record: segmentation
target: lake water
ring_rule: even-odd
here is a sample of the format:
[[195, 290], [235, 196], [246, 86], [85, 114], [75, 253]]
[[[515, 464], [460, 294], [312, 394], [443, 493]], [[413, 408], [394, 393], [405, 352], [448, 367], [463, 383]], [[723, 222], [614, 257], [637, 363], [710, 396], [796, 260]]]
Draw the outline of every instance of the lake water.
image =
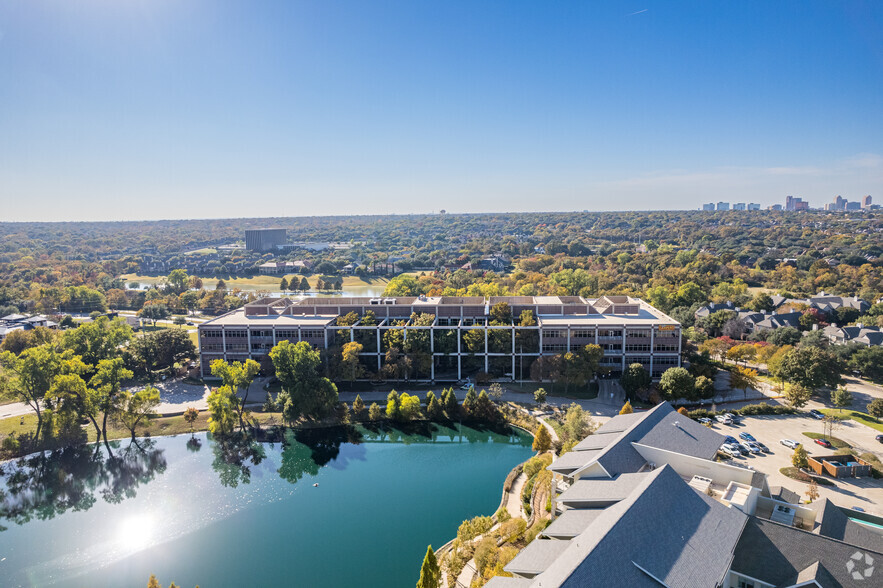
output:
[[423, 425], [409, 432], [341, 428], [308, 434], [287, 432], [282, 442], [219, 444], [205, 433], [114, 444], [114, 460], [88, 446], [6, 462], [0, 482], [0, 586], [143, 587], [152, 573], [166, 586], [173, 581], [184, 588], [233, 586], [376, 587], [414, 586], [427, 544], [438, 547], [455, 535], [460, 521], [481, 514], [492, 514], [499, 504], [503, 481], [511, 468], [531, 456], [530, 437], [518, 431], [502, 434], [454, 426]]

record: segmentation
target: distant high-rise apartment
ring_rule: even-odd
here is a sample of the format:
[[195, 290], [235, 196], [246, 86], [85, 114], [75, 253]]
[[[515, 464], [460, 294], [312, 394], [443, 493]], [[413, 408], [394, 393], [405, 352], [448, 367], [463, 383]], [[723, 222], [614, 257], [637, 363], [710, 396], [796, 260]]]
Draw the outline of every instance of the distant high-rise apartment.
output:
[[789, 196], [786, 197], [785, 211], [794, 211], [809, 210], [809, 203], [798, 197]]
[[717, 205], [716, 210], [721, 211], [726, 211], [730, 210], [730, 204], [727, 202], [718, 202]]
[[854, 202], [845, 202], [845, 210], [850, 211], [856, 211], [861, 210], [861, 203], [856, 201]]
[[735, 203], [732, 209], [735, 211], [742, 211], [746, 210], [746, 204], [744, 203]]
[[702, 210], [705, 211], [714, 211], [715, 207], [714, 203], [707, 203], [702, 205]]
[[747, 210], [752, 211], [752, 210], [759, 211], [760, 209], [760, 204], [758, 203], [748, 203], [747, 206]]
[[266, 228], [262, 229], [253, 229], [245, 231], [246, 250], [262, 252], [272, 250], [279, 246], [285, 244], [287, 237], [287, 230], [279, 228]]
[[775, 211], [782, 211], [784, 207], [780, 204], [775, 204], [768, 207], [768, 210]]
[[872, 199], [871, 195], [867, 195], [861, 198], [861, 207], [864, 209], [870, 209], [872, 205]]

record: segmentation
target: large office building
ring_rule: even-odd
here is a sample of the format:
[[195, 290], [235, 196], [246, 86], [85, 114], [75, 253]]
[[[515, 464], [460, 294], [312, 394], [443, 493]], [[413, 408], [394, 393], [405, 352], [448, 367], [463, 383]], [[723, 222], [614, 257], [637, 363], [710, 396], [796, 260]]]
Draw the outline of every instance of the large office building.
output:
[[[458, 381], [483, 371], [495, 377], [530, 380], [532, 367], [538, 358], [582, 349], [590, 343], [603, 347], [602, 367], [612, 375], [619, 375], [630, 363], [641, 363], [657, 379], [667, 368], [680, 366], [681, 324], [641, 300], [625, 296], [607, 296], [595, 299], [572, 296], [452, 297], [417, 297], [389, 298], [265, 298], [199, 325], [199, 343], [203, 375], [210, 377], [209, 365], [213, 360], [240, 361], [251, 358], [266, 364], [269, 350], [281, 340], [305, 341], [319, 349], [328, 349], [353, 340], [362, 344], [361, 362], [368, 372], [382, 372], [390, 340], [399, 340], [407, 352], [414, 355], [414, 370], [406, 377], [434, 381]], [[490, 311], [501, 302], [509, 305], [510, 317], [502, 319]]]
[[250, 229], [245, 231], [246, 249], [251, 251], [264, 252], [274, 250], [278, 247], [285, 244], [287, 240], [287, 233], [286, 229], [276, 228], [265, 228], [263, 229]]

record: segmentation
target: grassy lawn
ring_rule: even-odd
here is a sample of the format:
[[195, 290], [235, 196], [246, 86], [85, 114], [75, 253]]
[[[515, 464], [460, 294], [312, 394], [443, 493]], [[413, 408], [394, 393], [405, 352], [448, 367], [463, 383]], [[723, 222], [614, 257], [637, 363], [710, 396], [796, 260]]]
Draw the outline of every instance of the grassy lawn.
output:
[[[185, 434], [191, 431], [190, 425], [184, 421], [183, 415], [151, 418], [143, 425], [136, 428], [136, 434], [140, 437]], [[0, 419], [0, 437], [5, 437], [13, 433], [18, 434], [36, 431], [37, 418], [35, 414], [24, 415], [24, 425], [21, 424], [22, 417], [16, 417]], [[277, 425], [282, 423], [281, 413], [252, 413], [254, 419], [264, 425]], [[108, 439], [124, 439], [132, 436], [128, 430], [108, 420]], [[201, 411], [197, 420], [193, 425], [193, 431], [208, 430], [207, 422], [209, 415], [207, 411]], [[96, 431], [91, 423], [83, 426], [88, 442], [94, 442], [96, 438]]]
[[840, 439], [835, 437], [822, 435], [824, 434], [809, 432], [803, 432], [802, 434], [812, 439], [816, 439], [825, 438], [832, 443], [835, 449], [850, 449], [851, 445]]
[[821, 412], [827, 415], [833, 416], [845, 420], [853, 420], [883, 433], [883, 422], [876, 418], [868, 414], [857, 411], [849, 410], [840, 411], [839, 409], [822, 409]]

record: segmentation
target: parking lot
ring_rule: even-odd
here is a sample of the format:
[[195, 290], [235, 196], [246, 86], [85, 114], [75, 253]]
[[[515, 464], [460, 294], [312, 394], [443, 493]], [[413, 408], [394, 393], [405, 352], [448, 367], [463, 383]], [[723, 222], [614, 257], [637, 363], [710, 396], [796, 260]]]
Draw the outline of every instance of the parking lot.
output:
[[[741, 422], [734, 425], [725, 425], [714, 422], [713, 429], [723, 435], [729, 435], [739, 439], [739, 433], [748, 432], [769, 448], [770, 453], [744, 455], [733, 460], [736, 464], [747, 465], [767, 474], [769, 486], [784, 486], [804, 496], [808, 485], [780, 474], [780, 468], [791, 466], [792, 450], [780, 444], [782, 438], [792, 439], [802, 443], [810, 456], [833, 454], [836, 450], [823, 448], [802, 433], [807, 432], [823, 433], [822, 422], [805, 415], [743, 416]], [[837, 505], [849, 508], [856, 506], [883, 517], [883, 481], [870, 478], [835, 479], [827, 477], [835, 486], [818, 485], [820, 496], [829, 498]], [[880, 457], [883, 452], [883, 445], [873, 439], [879, 432], [860, 424], [848, 421], [834, 431], [834, 436], [849, 443], [861, 452], [871, 451]]]

